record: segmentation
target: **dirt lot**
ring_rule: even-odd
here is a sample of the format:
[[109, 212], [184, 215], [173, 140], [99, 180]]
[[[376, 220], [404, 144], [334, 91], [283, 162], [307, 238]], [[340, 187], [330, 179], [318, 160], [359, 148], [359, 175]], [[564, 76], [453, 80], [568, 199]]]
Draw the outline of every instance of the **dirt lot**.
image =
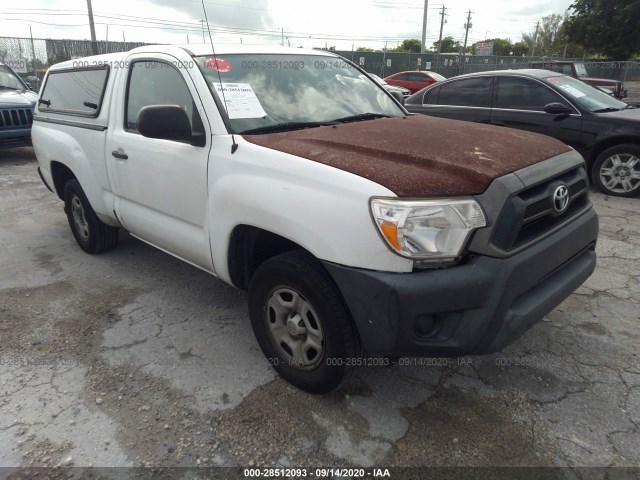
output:
[[[640, 461], [640, 199], [626, 200], [592, 195], [601, 219], [598, 270], [585, 286], [516, 343], [500, 354], [440, 362], [363, 369], [344, 391], [323, 397], [304, 394], [277, 377], [263, 358], [250, 329], [243, 293], [123, 233], [117, 250], [98, 256], [86, 255], [76, 246], [63, 213], [61, 201], [40, 183], [31, 149], [0, 151], [0, 455], [0, 467], [92, 466], [203, 467], [207, 466], [518, 467], [564, 466], [563, 470], [545, 470], [544, 478], [637, 478]], [[56, 472], [71, 475], [74, 469]]]

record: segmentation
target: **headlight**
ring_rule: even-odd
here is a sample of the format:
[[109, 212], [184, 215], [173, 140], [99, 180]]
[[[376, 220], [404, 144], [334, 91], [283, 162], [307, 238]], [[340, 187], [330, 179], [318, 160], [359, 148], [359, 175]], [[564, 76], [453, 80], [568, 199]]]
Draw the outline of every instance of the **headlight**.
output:
[[406, 200], [372, 198], [371, 203], [373, 218], [382, 236], [393, 250], [402, 256], [417, 260], [438, 262], [440, 263], [453, 261], [460, 256], [471, 233], [476, 229], [487, 226], [483, 211], [477, 202], [471, 199]]

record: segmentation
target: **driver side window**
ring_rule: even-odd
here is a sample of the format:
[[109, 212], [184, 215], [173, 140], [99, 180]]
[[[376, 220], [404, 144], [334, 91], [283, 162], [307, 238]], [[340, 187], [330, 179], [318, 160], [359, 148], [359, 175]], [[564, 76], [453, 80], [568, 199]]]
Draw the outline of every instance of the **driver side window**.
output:
[[129, 76], [125, 115], [126, 122], [125, 129], [136, 131], [137, 116], [142, 108], [151, 105], [178, 105], [184, 109], [191, 122], [192, 131], [202, 131], [202, 123], [189, 90], [181, 74], [174, 66], [158, 61], [139, 61], [132, 64]]
[[539, 82], [530, 79], [514, 77], [498, 77], [498, 85], [496, 96], [495, 107], [501, 109], [508, 109], [532, 111], [544, 111], [545, 105], [556, 102], [565, 103], [560, 96], [559, 96], [550, 89]]

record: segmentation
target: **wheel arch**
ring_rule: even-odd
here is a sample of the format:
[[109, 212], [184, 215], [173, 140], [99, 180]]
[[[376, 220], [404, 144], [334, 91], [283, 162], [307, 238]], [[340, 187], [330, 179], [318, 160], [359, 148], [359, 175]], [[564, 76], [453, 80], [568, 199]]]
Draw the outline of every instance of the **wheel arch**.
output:
[[50, 165], [50, 169], [53, 181], [53, 185], [56, 193], [61, 200], [65, 199], [64, 198], [64, 188], [67, 182], [72, 179], [77, 179], [77, 177], [70, 168], [66, 165], [58, 161], [51, 161]]
[[267, 260], [275, 256], [288, 251], [299, 250], [312, 254], [296, 242], [282, 236], [261, 228], [244, 224], [234, 226], [230, 236], [227, 258], [229, 276], [233, 285], [242, 290], [247, 290], [252, 276], [259, 266]]
[[588, 159], [589, 168], [591, 169], [596, 160], [603, 152], [612, 147], [623, 144], [632, 144], [640, 148], [640, 137], [629, 135], [623, 135], [605, 139], [595, 145], [591, 150]]

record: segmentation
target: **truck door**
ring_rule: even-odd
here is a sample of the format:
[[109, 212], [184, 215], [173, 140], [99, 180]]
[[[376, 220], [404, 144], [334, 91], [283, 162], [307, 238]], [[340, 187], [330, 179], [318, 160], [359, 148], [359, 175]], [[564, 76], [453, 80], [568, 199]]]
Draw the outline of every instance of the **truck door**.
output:
[[[186, 68], [176, 68], [180, 64], [174, 56], [155, 54], [152, 60], [145, 53], [129, 57], [127, 71], [121, 71], [118, 85], [119, 96], [112, 121], [114, 124], [107, 142], [107, 160], [114, 187], [116, 212], [123, 225], [135, 236], [206, 270], [213, 271], [209, 243], [207, 209], [207, 169], [211, 140], [210, 129], [192, 79]], [[137, 115], [141, 108], [150, 105], [178, 105], [185, 110], [191, 122], [192, 132], [205, 132], [203, 146], [193, 142], [146, 138], [136, 130]]]

